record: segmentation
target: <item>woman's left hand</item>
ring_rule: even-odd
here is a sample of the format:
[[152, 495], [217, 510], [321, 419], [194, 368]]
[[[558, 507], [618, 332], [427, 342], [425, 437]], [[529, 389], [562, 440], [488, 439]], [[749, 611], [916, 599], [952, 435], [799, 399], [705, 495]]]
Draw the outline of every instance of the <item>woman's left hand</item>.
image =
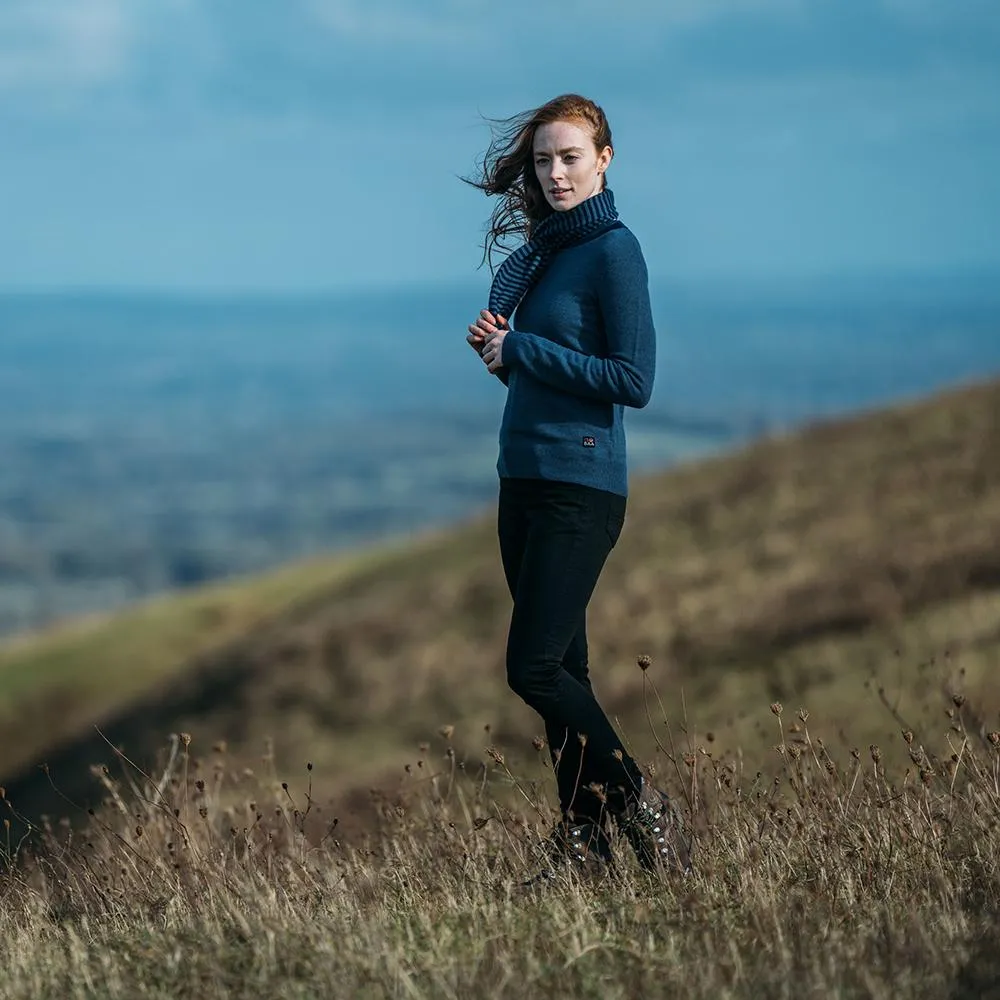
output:
[[483, 309], [475, 325], [476, 332], [485, 336], [485, 340], [481, 354], [482, 359], [491, 373], [503, 366], [502, 353], [503, 341], [508, 331], [501, 328], [507, 325], [506, 319], [498, 314], [495, 318], [490, 311]]
[[506, 331], [501, 330], [490, 337], [488, 337], [482, 353], [483, 360], [490, 372], [494, 372], [503, 365], [502, 352], [503, 341], [506, 335]]

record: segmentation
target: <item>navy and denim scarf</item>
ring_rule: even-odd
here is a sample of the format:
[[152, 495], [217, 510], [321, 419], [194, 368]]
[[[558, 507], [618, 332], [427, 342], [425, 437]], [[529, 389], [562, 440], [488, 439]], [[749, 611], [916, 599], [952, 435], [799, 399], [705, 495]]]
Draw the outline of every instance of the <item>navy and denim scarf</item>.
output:
[[617, 221], [618, 215], [612, 192], [608, 187], [601, 192], [587, 199], [565, 212], [554, 212], [540, 222], [529, 240], [510, 254], [503, 262], [494, 277], [489, 295], [488, 308], [495, 316], [500, 315], [509, 321], [514, 310], [527, 291], [535, 284], [558, 251], [582, 241]]

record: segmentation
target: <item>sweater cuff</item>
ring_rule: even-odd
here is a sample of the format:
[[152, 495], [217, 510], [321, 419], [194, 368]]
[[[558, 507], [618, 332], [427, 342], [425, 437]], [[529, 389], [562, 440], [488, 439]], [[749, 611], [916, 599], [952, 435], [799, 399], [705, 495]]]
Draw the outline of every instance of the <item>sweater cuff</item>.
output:
[[504, 367], [512, 367], [521, 360], [519, 353], [520, 347], [523, 343], [523, 338], [514, 329], [509, 329], [503, 340], [501, 353]]

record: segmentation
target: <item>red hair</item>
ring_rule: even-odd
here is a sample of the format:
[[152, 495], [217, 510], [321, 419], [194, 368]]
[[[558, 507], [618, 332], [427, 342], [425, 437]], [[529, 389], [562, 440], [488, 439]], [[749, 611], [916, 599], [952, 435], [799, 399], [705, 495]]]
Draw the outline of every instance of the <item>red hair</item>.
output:
[[597, 153], [613, 145], [610, 127], [603, 109], [592, 101], [577, 94], [564, 94], [549, 101], [537, 109], [522, 112], [508, 119], [490, 120], [492, 124], [500, 126], [484, 156], [481, 177], [476, 180], [462, 179], [490, 195], [502, 195], [501, 199], [492, 213], [484, 246], [483, 260], [492, 262], [493, 249], [502, 248], [502, 239], [511, 234], [519, 234], [529, 239], [534, 227], [554, 211], [546, 200], [534, 168], [533, 141], [539, 126], [564, 120], [585, 127], [591, 134]]

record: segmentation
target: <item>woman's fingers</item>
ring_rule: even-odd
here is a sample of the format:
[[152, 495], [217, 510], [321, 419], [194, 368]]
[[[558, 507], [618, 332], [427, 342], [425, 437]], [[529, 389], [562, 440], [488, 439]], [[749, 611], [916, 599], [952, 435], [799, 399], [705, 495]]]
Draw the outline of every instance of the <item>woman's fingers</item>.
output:
[[482, 309], [479, 316], [474, 324], [469, 324], [467, 341], [480, 356], [487, 365], [490, 371], [494, 371], [499, 366], [497, 359], [499, 352], [498, 345], [494, 343], [496, 337], [506, 332], [501, 327], [506, 325], [506, 320], [500, 316], [495, 316], [487, 309]]

